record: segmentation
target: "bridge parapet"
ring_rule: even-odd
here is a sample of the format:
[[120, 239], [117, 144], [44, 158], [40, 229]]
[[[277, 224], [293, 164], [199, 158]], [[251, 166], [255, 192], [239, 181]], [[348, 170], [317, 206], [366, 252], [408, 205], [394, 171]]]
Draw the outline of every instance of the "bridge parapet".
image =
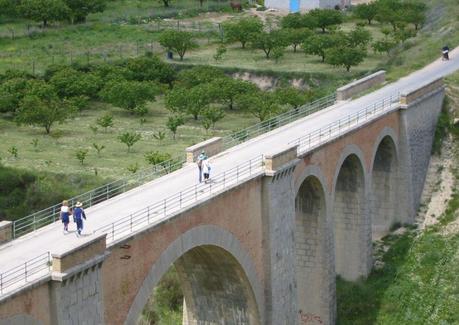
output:
[[357, 80], [337, 89], [336, 96], [338, 100], [346, 100], [359, 93], [365, 90], [367, 90], [374, 86], [381, 84], [385, 81], [385, 72], [386, 71], [382, 70], [363, 78]]
[[402, 108], [406, 108], [410, 105], [418, 101], [424, 97], [431, 94], [436, 91], [442, 89], [444, 84], [443, 78], [439, 78], [420, 87], [402, 93], [400, 99], [400, 103]]
[[195, 162], [201, 151], [205, 151], [207, 155], [211, 156], [220, 153], [223, 149], [223, 139], [220, 137], [214, 137], [210, 139], [192, 146], [186, 148], [186, 162], [191, 163]]
[[55, 272], [63, 273], [76, 266], [82, 264], [91, 259], [99, 255], [103, 255], [105, 251], [106, 247], [106, 233], [98, 236], [84, 244], [64, 253], [60, 254], [52, 254], [52, 271]]
[[266, 154], [264, 157], [265, 171], [268, 176], [270, 176], [283, 167], [293, 161], [297, 160], [297, 155], [298, 145], [294, 145], [286, 148], [282, 150], [275, 153]]
[[1, 221], [0, 224], [0, 244], [4, 242], [10, 241], [12, 238], [13, 233], [12, 232], [12, 222], [10, 221]]

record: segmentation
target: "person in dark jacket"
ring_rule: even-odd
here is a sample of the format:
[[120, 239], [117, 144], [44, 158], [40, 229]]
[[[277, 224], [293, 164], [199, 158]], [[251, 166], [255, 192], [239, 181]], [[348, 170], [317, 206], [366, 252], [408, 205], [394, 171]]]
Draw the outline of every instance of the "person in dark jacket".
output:
[[86, 216], [84, 211], [82, 207], [82, 203], [81, 202], [77, 202], [73, 211], [73, 215], [74, 221], [77, 225], [77, 236], [80, 236], [83, 229], [83, 219], [87, 220], [86, 219]]
[[443, 47], [442, 50], [443, 57], [442, 60], [449, 60], [449, 48], [447, 45]]

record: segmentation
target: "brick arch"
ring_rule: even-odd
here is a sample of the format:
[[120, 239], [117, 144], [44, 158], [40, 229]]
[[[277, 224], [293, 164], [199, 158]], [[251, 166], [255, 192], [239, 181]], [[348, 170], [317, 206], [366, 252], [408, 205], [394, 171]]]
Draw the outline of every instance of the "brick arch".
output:
[[349, 280], [355, 280], [362, 276], [366, 276], [371, 268], [371, 224], [369, 219], [367, 198], [368, 196], [368, 177], [365, 166], [366, 166], [363, 152], [355, 144], [349, 144], [343, 150], [340, 157], [337, 162], [336, 166], [332, 192], [333, 210], [335, 265], [336, 273]]
[[398, 143], [394, 130], [386, 127], [381, 132], [375, 142], [370, 167], [371, 174], [370, 181], [371, 185], [370, 208], [370, 214], [372, 222], [372, 238], [377, 239], [384, 235], [390, 228], [393, 223], [401, 220], [400, 211], [398, 207], [399, 187], [399, 178], [400, 168], [399, 164]]
[[[134, 324], [148, 300], [154, 287], [158, 284], [163, 275], [167, 272], [170, 266], [176, 262], [182, 257], [186, 256], [185, 260], [181, 260], [178, 270], [182, 276], [185, 271], [185, 267], [179, 267], [185, 265], [190, 261], [196, 260], [206, 254], [212, 254], [212, 249], [220, 253], [215, 258], [227, 257], [234, 260], [228, 263], [234, 266], [237, 264], [239, 268], [235, 270], [241, 278], [239, 285], [243, 286], [245, 292], [241, 292], [247, 299], [247, 308], [250, 315], [251, 324], [263, 324], [264, 306], [263, 301], [263, 288], [257, 277], [255, 267], [249, 255], [245, 251], [239, 241], [229, 232], [216, 226], [210, 225], [203, 225], [190, 229], [169, 245], [152, 266], [136, 296], [130, 308], [126, 319], [125, 324]], [[198, 302], [191, 295], [190, 290], [192, 285], [190, 277], [187, 277], [184, 291], [185, 299], [190, 298], [187, 302], [187, 310], [191, 309], [196, 310]], [[195, 257], [186, 254], [191, 252], [196, 252]]]
[[335, 307], [335, 278], [332, 229], [331, 225], [329, 192], [326, 187], [326, 180], [319, 166], [308, 165], [295, 180], [295, 230], [294, 234], [296, 263], [296, 275], [298, 302], [298, 312], [300, 317], [313, 316], [325, 323], [330, 324], [334, 323]]

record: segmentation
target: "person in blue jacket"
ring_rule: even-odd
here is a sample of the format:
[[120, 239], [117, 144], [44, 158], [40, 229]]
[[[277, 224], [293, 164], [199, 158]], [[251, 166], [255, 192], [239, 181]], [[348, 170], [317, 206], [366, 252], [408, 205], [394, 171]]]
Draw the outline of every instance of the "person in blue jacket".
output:
[[83, 229], [83, 219], [87, 220], [86, 219], [86, 216], [84, 211], [82, 207], [82, 203], [81, 202], [77, 202], [73, 211], [74, 222], [77, 224], [77, 236], [80, 236]]

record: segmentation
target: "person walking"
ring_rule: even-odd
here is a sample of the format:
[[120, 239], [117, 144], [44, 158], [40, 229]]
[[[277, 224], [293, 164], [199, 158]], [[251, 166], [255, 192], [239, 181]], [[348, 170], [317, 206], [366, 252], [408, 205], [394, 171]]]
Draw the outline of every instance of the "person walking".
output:
[[444, 60], [448, 61], [449, 59], [449, 48], [446, 44], [442, 49], [442, 52], [443, 56], [442, 60]]
[[70, 215], [69, 211], [68, 201], [66, 200], [65, 199], [62, 203], [61, 209], [60, 212], [60, 218], [62, 222], [64, 225], [64, 231], [63, 229], [64, 234], [67, 233], [68, 233], [68, 227]]
[[86, 216], [82, 206], [82, 203], [78, 201], [75, 206], [75, 208], [73, 211], [73, 215], [74, 221], [77, 225], [77, 236], [80, 236], [83, 229], [83, 219], [87, 220], [86, 219]]
[[207, 157], [203, 160], [202, 164], [202, 168], [204, 176], [204, 181], [206, 184], [210, 182], [210, 174], [211, 168], [209, 160], [208, 161]]
[[199, 182], [200, 184], [202, 181], [202, 174], [203, 164], [202, 164], [205, 159], [207, 159], [207, 157], [205, 153], [205, 151], [201, 151], [200, 155], [197, 158], [197, 163], [199, 175], [198, 174]]

